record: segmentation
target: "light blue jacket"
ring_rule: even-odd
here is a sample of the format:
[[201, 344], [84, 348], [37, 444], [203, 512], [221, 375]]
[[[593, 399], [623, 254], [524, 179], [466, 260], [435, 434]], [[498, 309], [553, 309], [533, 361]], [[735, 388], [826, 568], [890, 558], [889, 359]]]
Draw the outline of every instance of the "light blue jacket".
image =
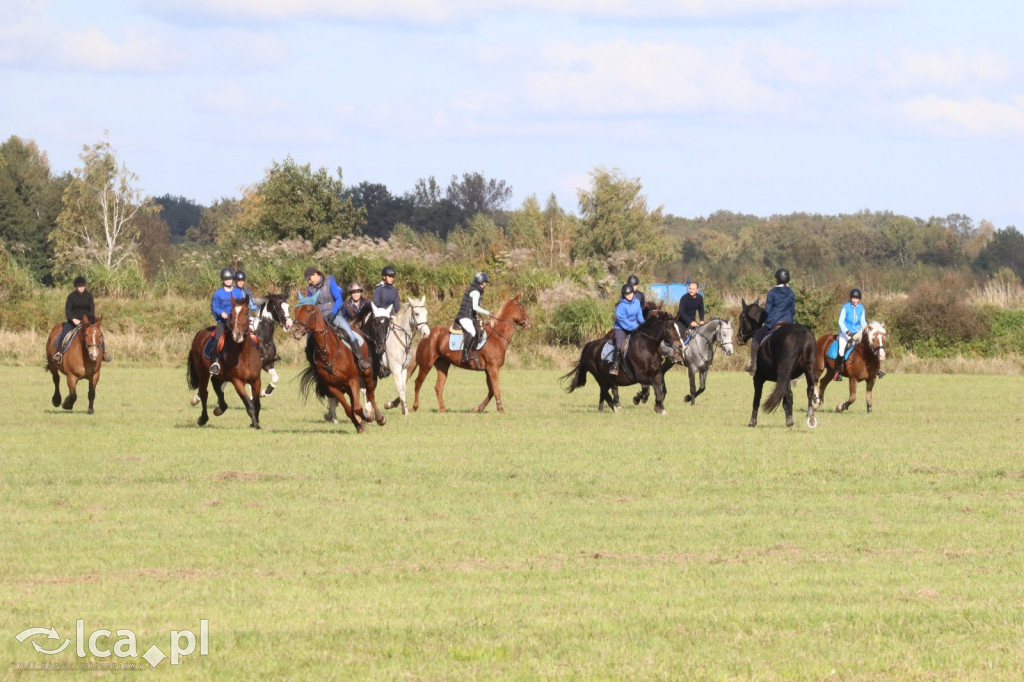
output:
[[632, 301], [622, 298], [615, 307], [615, 322], [614, 327], [629, 332], [635, 331], [644, 321], [642, 309], [640, 302], [635, 297]]
[[839, 317], [839, 327], [841, 331], [852, 336], [861, 331], [867, 327], [865, 307], [861, 304], [855, 307], [851, 302], [847, 302], [842, 306]]

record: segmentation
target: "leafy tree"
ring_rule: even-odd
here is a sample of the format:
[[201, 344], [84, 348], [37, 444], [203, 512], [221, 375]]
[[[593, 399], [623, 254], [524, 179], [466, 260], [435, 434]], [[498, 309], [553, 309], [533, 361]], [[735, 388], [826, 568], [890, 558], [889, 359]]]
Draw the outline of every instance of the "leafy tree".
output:
[[181, 243], [189, 229], [198, 227], [203, 207], [192, 200], [182, 197], [167, 194], [152, 200], [162, 207], [161, 217], [168, 227], [170, 240], [175, 243]]
[[61, 196], [69, 180], [68, 175], [52, 176], [47, 157], [33, 141], [11, 136], [0, 148], [0, 240], [4, 241], [9, 252], [36, 277], [48, 280], [52, 250], [46, 238], [56, 225], [56, 219], [61, 210]]
[[982, 249], [974, 263], [975, 268], [991, 275], [1004, 267], [1012, 269], [1018, 278], [1024, 277], [1024, 235], [1014, 225], [1005, 229], [995, 232], [990, 242]]
[[143, 272], [147, 278], [152, 281], [163, 265], [169, 263], [173, 256], [173, 248], [171, 244], [169, 225], [157, 211], [140, 212], [137, 219], [139, 250]]
[[443, 239], [447, 239], [448, 233], [458, 225], [467, 225], [469, 220], [481, 213], [496, 221], [512, 193], [512, 189], [503, 180], [487, 180], [481, 173], [464, 173], [461, 180], [456, 176], [452, 176], [450, 183], [444, 190], [433, 176], [417, 181], [412, 191], [405, 196], [412, 205], [413, 209], [410, 225], [416, 231], [432, 233]]
[[341, 169], [337, 169], [337, 178], [332, 178], [325, 167], [313, 172], [309, 164], [299, 165], [289, 156], [281, 163], [274, 161], [261, 182], [247, 191], [241, 202], [239, 219], [225, 226], [229, 229], [220, 233], [220, 241], [231, 240], [276, 242], [280, 240], [297, 238], [309, 240], [317, 250], [337, 236], [350, 236], [359, 232], [365, 221], [366, 209], [354, 206], [351, 198], [343, 198], [344, 188]]
[[882, 243], [887, 255], [900, 265], [905, 266], [914, 260], [923, 248], [923, 244], [920, 237], [918, 227], [914, 220], [908, 217], [888, 214], [882, 222], [879, 231]]
[[189, 228], [185, 234], [185, 241], [202, 245], [211, 245], [217, 242], [222, 232], [226, 233], [230, 231], [229, 225], [238, 218], [240, 211], [239, 202], [232, 198], [225, 197], [216, 201], [209, 207], [202, 207], [200, 214], [200, 218], [197, 226]]
[[83, 165], [75, 170], [62, 198], [62, 210], [57, 219], [58, 227], [49, 236], [54, 248], [56, 274], [67, 274], [96, 263], [112, 271], [138, 255], [138, 234], [137, 217], [144, 207], [141, 190], [136, 188], [137, 176], [118, 160], [109, 140], [105, 139], [93, 146], [84, 146], [80, 155]]
[[384, 184], [364, 182], [343, 191], [342, 198], [351, 200], [354, 207], [366, 209], [366, 222], [363, 228], [363, 233], [374, 238], [388, 238], [398, 223], [409, 223], [412, 219], [414, 206], [410, 198], [393, 196]]
[[578, 191], [581, 227], [572, 251], [573, 259], [593, 257], [607, 259], [614, 254], [630, 253], [635, 255], [623, 262], [625, 266], [641, 269], [667, 257], [669, 250], [664, 231], [664, 221], [660, 207], [652, 211], [648, 211], [646, 195], [641, 194], [642, 188], [639, 178], [627, 178], [617, 169], [611, 170], [599, 168], [591, 172], [591, 189]]

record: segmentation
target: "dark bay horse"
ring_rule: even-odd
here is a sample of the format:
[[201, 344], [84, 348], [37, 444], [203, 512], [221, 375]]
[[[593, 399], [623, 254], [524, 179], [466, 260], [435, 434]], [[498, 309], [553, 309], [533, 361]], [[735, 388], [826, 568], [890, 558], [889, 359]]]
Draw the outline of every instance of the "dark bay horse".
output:
[[[58, 323], [51, 331], [46, 342], [47, 369], [51, 372], [54, 385], [54, 393], [51, 400], [53, 407], [61, 406], [66, 410], [72, 410], [77, 398], [76, 384], [82, 379], [89, 380], [88, 402], [88, 414], [94, 414], [94, 401], [98, 382], [100, 378], [104, 343], [101, 325], [102, 317], [92, 322], [86, 316], [79, 326], [72, 341], [63, 355], [60, 363], [55, 363], [52, 358], [56, 352], [57, 339], [63, 325]], [[68, 394], [62, 405], [61, 401], [59, 372], [66, 376]]]
[[[856, 401], [858, 381], [866, 381], [866, 404], [868, 413], [872, 413], [873, 387], [877, 378], [881, 363], [885, 358], [887, 331], [884, 322], [872, 321], [860, 335], [860, 339], [855, 344], [841, 374], [849, 379], [849, 399], [835, 407], [835, 412], [844, 412]], [[820, 399], [823, 400], [826, 387], [833, 379], [836, 360], [826, 358], [826, 350], [836, 338], [835, 334], [826, 334], [817, 338], [815, 375], [820, 377], [818, 386]]]
[[663, 375], [665, 366], [671, 366], [671, 361], [666, 364], [662, 344], [668, 344], [676, 356], [681, 353], [681, 340], [673, 319], [667, 315], [652, 315], [630, 335], [629, 345], [618, 375], [609, 374], [611, 363], [602, 359], [602, 351], [609, 338], [604, 337], [587, 343], [581, 352], [580, 358], [571, 371], [561, 377], [560, 381], [572, 379], [566, 390], [570, 393], [586, 384], [588, 372], [594, 377], [600, 388], [598, 409], [602, 412], [606, 403], [614, 412], [618, 412], [617, 387], [640, 383], [653, 386], [655, 395], [655, 413], [665, 414], [664, 401], [665, 392]]
[[445, 414], [446, 410], [443, 398], [443, 391], [449, 368], [453, 366], [486, 373], [488, 393], [484, 399], [472, 412], [482, 412], [494, 397], [498, 413], [504, 413], [499, 384], [499, 372], [505, 360], [506, 353], [517, 327], [530, 328], [531, 320], [520, 300], [520, 296], [516, 295], [505, 303], [497, 314], [492, 316], [486, 326], [487, 340], [478, 352], [480, 370], [469, 362], [462, 362], [462, 349], [449, 350], [450, 329], [446, 326], [435, 326], [431, 328], [428, 336], [421, 338], [416, 347], [415, 361], [417, 366], [413, 408], [414, 413], [418, 408], [420, 389], [432, 366], [438, 371], [435, 390], [440, 412]]
[[[300, 392], [305, 397], [312, 386], [315, 390], [319, 398], [332, 398], [342, 404], [346, 414], [355, 426], [358, 433], [365, 433], [365, 421], [375, 416], [378, 425], [384, 426], [386, 418], [375, 402], [375, 392], [376, 382], [372, 365], [364, 370], [359, 369], [354, 355], [349, 347], [327, 323], [316, 305], [317, 295], [307, 297], [299, 295], [299, 303], [294, 310], [292, 332], [294, 338], [299, 339], [308, 334], [313, 337], [314, 349], [311, 364], [300, 373]], [[366, 390], [368, 408], [365, 412], [360, 403], [360, 388]], [[368, 343], [359, 347], [364, 358], [369, 359]]]
[[[756, 426], [758, 409], [761, 401], [763, 386], [766, 381], [775, 381], [775, 388], [762, 407], [763, 412], [773, 412], [781, 402], [784, 408], [787, 427], [793, 426], [793, 394], [791, 381], [803, 375], [807, 383], [807, 424], [813, 429], [817, 424], [815, 409], [820, 402], [817, 393], [814, 373], [815, 359], [815, 339], [810, 329], [805, 326], [796, 324], [779, 324], [764, 339], [758, 349], [757, 370], [753, 378], [754, 388], [753, 406], [749, 426]], [[742, 309], [740, 320], [739, 340], [742, 344], [749, 340], [764, 323], [766, 315], [758, 300], [749, 305], [741, 299]]]
[[[196, 422], [203, 427], [209, 420], [207, 409], [208, 383], [212, 385], [218, 401], [213, 416], [220, 416], [228, 408], [223, 391], [223, 383], [231, 382], [250, 416], [252, 428], [259, 429], [262, 357], [250, 337], [249, 298], [232, 300], [232, 307], [228, 322], [228, 332], [224, 336], [224, 346], [220, 371], [215, 375], [210, 374], [211, 361], [204, 356], [204, 348], [213, 335], [213, 328], [202, 329], [194, 336], [187, 362], [187, 380], [190, 388], [197, 389], [203, 411]], [[251, 389], [252, 399], [247, 392], [246, 386]]]

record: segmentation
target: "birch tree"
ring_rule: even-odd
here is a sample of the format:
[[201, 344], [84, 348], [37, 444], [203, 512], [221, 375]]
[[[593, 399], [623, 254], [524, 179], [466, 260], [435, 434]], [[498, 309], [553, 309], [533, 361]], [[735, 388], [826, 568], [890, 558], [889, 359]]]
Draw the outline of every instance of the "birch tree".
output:
[[84, 146], [80, 158], [83, 164], [73, 172], [73, 176], [63, 195], [61, 212], [57, 219], [58, 227], [49, 236], [54, 245], [55, 271], [66, 274], [76, 269], [98, 263], [108, 269], [115, 269], [137, 258], [139, 242], [138, 215], [145, 207], [141, 190], [136, 187], [139, 178], [118, 160], [109, 140], [105, 139], [94, 145]]

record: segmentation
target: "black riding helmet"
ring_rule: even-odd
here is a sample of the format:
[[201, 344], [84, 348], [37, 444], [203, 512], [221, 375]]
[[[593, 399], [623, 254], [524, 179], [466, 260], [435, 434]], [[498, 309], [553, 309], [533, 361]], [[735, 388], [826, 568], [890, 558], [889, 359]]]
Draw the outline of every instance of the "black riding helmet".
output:
[[246, 281], [246, 273], [242, 270], [237, 270], [234, 277], [237, 282]]
[[229, 267], [224, 267], [220, 272], [220, 277], [221, 281], [235, 278], [235, 273], [233, 269]]
[[486, 272], [482, 271], [474, 274], [474, 282], [481, 284], [489, 282], [489, 278]]
[[790, 273], [786, 268], [781, 268], [776, 271], [775, 275], [775, 279], [777, 283], [782, 284], [787, 284], [790, 280]]
[[852, 301], [853, 298], [862, 299], [862, 291], [857, 288], [853, 288], [850, 292], [849, 296]]
[[396, 269], [391, 265], [387, 265], [382, 269], [381, 274], [382, 277], [387, 276], [396, 277]]
[[621, 295], [624, 299], [626, 295], [635, 292], [634, 287], [628, 283], [621, 286]]
[[629, 285], [635, 287], [639, 284], [639, 278], [634, 274], [630, 274], [625, 282]]

